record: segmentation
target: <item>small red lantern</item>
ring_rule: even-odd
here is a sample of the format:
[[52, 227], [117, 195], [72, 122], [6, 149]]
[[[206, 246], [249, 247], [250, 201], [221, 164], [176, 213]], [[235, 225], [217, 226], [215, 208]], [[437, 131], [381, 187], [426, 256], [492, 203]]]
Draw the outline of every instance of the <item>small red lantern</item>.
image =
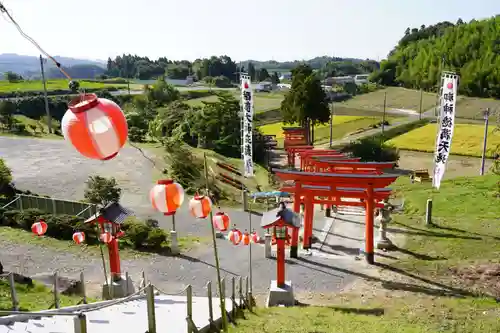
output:
[[184, 191], [181, 185], [170, 180], [159, 180], [155, 186], [151, 189], [150, 194], [150, 199], [152, 204], [155, 209], [167, 215], [171, 215], [175, 213], [177, 209], [181, 206], [184, 200]]
[[214, 227], [220, 231], [222, 231], [222, 232], [227, 230], [229, 226], [230, 220], [229, 216], [223, 212], [218, 211], [215, 215], [214, 214], [213, 221]]
[[260, 238], [257, 232], [255, 231], [253, 231], [250, 236], [251, 242], [256, 244], [259, 243], [260, 243]]
[[250, 235], [246, 229], [244, 233], [243, 232], [242, 241], [243, 245], [249, 245], [250, 243]]
[[110, 232], [105, 232], [100, 235], [100, 240], [104, 243], [110, 243], [113, 238], [113, 237]]
[[242, 233], [235, 227], [229, 232], [228, 237], [229, 241], [233, 243], [234, 245], [238, 245], [242, 240]]
[[72, 237], [74, 241], [76, 244], [80, 244], [84, 242], [85, 238], [85, 236], [84, 232], [75, 232]]
[[202, 196], [196, 195], [190, 200], [189, 205], [189, 209], [192, 215], [197, 218], [202, 219], [206, 218], [209, 214], [211, 210], [212, 204], [211, 199], [207, 196]]
[[45, 234], [48, 228], [48, 226], [46, 222], [43, 220], [41, 219], [37, 222], [33, 223], [32, 227], [31, 228], [32, 232], [38, 236], [41, 236]]
[[127, 140], [128, 130], [126, 119], [121, 109], [117, 104], [110, 100], [102, 98], [98, 98], [95, 94], [84, 94], [73, 99], [69, 104], [69, 110], [67, 110], [61, 121], [61, 128], [65, 139], [70, 142], [79, 153], [88, 158], [102, 160], [109, 160], [116, 156]]

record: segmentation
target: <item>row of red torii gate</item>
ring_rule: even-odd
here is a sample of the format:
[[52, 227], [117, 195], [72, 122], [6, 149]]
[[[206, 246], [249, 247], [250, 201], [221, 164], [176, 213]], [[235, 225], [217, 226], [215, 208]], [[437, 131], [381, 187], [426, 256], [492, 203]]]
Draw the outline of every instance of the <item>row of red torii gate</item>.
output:
[[[391, 189], [386, 187], [398, 179], [398, 174], [389, 172], [396, 167], [396, 162], [360, 162], [360, 158], [352, 157], [332, 149], [316, 149], [312, 146], [307, 145], [305, 128], [295, 127], [284, 127], [284, 147], [287, 153], [288, 161], [288, 169], [272, 169], [272, 171], [280, 180], [284, 181], [281, 191], [290, 193], [293, 197], [293, 211], [299, 214], [302, 204], [304, 209], [302, 249], [307, 250], [311, 249], [313, 232], [314, 204], [333, 206], [353, 206], [365, 208], [365, 245], [364, 254], [368, 263], [374, 264], [374, 221], [375, 209], [384, 207], [384, 200], [388, 199], [391, 193]], [[298, 258], [299, 234], [299, 228], [292, 228], [292, 233], [290, 243], [290, 257]], [[296, 157], [300, 158], [300, 168], [296, 169]]]

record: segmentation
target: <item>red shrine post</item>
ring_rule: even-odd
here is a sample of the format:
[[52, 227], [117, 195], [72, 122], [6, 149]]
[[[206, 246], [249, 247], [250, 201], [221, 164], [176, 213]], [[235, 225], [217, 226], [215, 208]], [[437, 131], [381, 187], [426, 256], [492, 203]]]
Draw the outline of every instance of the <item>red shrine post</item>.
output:
[[128, 281], [121, 274], [121, 264], [119, 252], [118, 239], [125, 234], [121, 230], [121, 226], [129, 215], [132, 213], [117, 203], [110, 203], [94, 215], [85, 221], [85, 223], [98, 223], [101, 241], [107, 244], [108, 249], [109, 261], [110, 277], [103, 287], [103, 297], [108, 298], [115, 298], [127, 296], [127, 289], [129, 294], [133, 292], [133, 284], [129, 277]]
[[291, 281], [285, 281], [285, 245], [289, 227], [297, 231], [300, 227], [300, 217], [285, 206], [285, 203], [281, 202], [279, 208], [264, 213], [261, 222], [261, 228], [268, 229], [272, 228], [276, 238], [277, 252], [277, 277], [276, 281], [271, 281], [271, 285], [267, 303], [268, 306], [274, 306], [281, 305], [290, 306], [294, 305], [294, 301], [293, 290]]
[[[273, 172], [280, 178], [285, 181], [294, 181], [293, 185], [283, 189], [290, 193], [294, 193], [294, 209], [296, 205], [295, 202], [303, 200], [305, 205], [304, 220], [304, 226], [303, 249], [310, 249], [311, 245], [312, 231], [313, 223], [314, 203], [324, 202], [333, 203], [346, 206], [360, 205], [364, 205], [366, 210], [365, 249], [366, 261], [372, 265], [374, 262], [374, 210], [379, 200], [388, 197], [390, 190], [383, 188], [394, 182], [398, 176], [394, 174], [338, 174], [314, 173], [273, 169]], [[342, 198], [357, 198], [364, 199], [364, 202], [350, 202], [342, 201]], [[320, 199], [316, 199], [317, 195], [329, 197], [328, 200]], [[292, 245], [296, 244], [292, 238]], [[317, 188], [317, 186], [323, 186], [323, 188]]]

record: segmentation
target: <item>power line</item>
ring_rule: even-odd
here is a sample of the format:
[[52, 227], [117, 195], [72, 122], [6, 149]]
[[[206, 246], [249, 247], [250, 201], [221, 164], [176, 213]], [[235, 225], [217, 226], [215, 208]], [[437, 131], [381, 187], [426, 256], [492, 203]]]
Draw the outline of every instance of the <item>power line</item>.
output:
[[54, 62], [54, 63], [61, 72], [68, 80], [72, 81], [71, 76], [62, 68], [61, 64], [41, 47], [34, 39], [24, 32], [20, 25], [16, 21], [3, 4], [4, 3], [0, 2], [0, 13], [5, 14], [9, 22], [13, 24], [21, 35], [23, 37], [31, 43], [44, 55], [49, 59]]

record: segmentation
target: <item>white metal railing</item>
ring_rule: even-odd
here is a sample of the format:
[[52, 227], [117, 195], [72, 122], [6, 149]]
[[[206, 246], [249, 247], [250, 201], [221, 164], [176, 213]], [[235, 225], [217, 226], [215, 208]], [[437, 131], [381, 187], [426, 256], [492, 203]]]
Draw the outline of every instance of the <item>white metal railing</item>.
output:
[[[65, 308], [59, 308], [59, 301], [58, 278], [57, 273], [54, 273], [54, 302], [51, 307], [56, 309], [34, 312], [19, 311], [19, 301], [16, 294], [14, 274], [12, 273], [2, 277], [8, 277], [10, 286], [13, 310], [9, 311], [0, 310], [0, 325], [7, 325], [13, 322], [45, 317], [64, 316], [74, 316], [74, 333], [88, 333], [86, 312], [99, 310], [131, 301], [146, 298], [147, 305], [148, 333], [157, 333], [155, 311], [155, 295], [163, 294], [171, 296], [186, 294], [187, 302], [187, 333], [197, 333], [198, 329], [193, 320], [193, 295], [192, 286], [188, 285], [180, 291], [176, 293], [167, 293], [152, 284], [147, 282], [143, 271], [142, 278], [139, 284], [139, 290], [133, 293], [126, 296], [122, 298], [87, 304], [87, 298], [85, 294], [84, 273], [80, 273], [80, 281], [81, 285], [80, 294], [82, 298], [79, 305]], [[224, 311], [221, 313], [233, 323], [241, 315], [244, 308], [251, 310], [255, 303], [251, 295], [248, 277], [238, 277], [238, 281], [234, 275], [231, 279], [231, 294], [230, 299], [232, 303], [231, 311]], [[210, 328], [216, 329], [216, 323], [214, 316], [212, 300], [213, 296], [212, 291], [212, 284], [209, 280], [205, 287], [208, 299], [208, 319]], [[226, 298], [226, 288], [225, 277], [221, 281], [222, 289], [222, 295], [217, 295]], [[245, 288], [243, 288], [243, 280], [245, 283]]]

